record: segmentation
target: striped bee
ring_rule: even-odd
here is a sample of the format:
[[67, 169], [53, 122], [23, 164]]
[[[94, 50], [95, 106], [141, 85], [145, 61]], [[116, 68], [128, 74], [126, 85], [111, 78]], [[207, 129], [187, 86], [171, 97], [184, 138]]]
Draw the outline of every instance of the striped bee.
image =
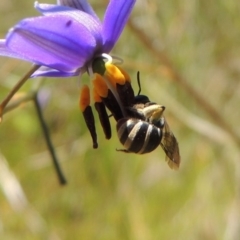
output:
[[150, 101], [148, 97], [144, 95], [140, 95], [141, 87], [140, 88], [139, 74], [138, 76], [139, 92], [137, 96], [135, 96], [134, 105], [125, 107], [126, 112], [127, 116], [117, 121], [117, 131], [118, 137], [125, 149], [118, 149], [116, 150], [128, 153], [134, 153], [141, 154], [148, 153], [156, 149], [160, 145], [164, 151], [166, 155], [166, 160], [171, 169], [178, 169], [180, 164], [180, 157], [178, 144], [177, 140], [174, 135], [171, 131], [167, 122], [163, 114], [165, 107]]
[[[93, 94], [94, 104], [98, 114], [99, 119], [105, 135], [106, 139], [111, 139], [111, 127], [108, 114], [106, 110], [108, 110], [117, 123], [117, 133], [120, 141], [126, 149], [116, 149], [119, 151], [130, 153], [142, 154], [151, 152], [160, 145], [166, 154], [166, 159], [170, 167], [176, 169], [179, 167], [180, 162], [180, 158], [177, 140], [176, 139], [170, 129], [163, 115], [165, 107], [150, 101], [148, 97], [144, 95], [140, 95], [141, 89], [139, 75], [139, 71], [137, 77], [139, 89], [139, 93], [135, 96], [134, 91], [131, 85], [131, 81], [129, 75], [122, 69], [120, 67], [108, 62], [101, 58], [97, 58], [93, 63], [93, 75], [92, 73]], [[97, 136], [94, 117], [90, 103], [90, 91], [88, 86], [84, 85], [81, 90], [79, 105], [92, 138], [93, 148], [98, 148]]]

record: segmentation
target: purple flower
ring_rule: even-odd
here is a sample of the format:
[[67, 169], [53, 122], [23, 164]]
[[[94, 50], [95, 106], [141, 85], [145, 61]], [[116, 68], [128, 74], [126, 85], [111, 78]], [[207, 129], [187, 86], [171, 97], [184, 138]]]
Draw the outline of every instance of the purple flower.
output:
[[58, 5], [44, 4], [35, 3], [35, 8], [44, 15], [42, 16], [24, 19], [11, 29], [5, 39], [0, 40], [0, 55], [26, 60], [42, 66], [39, 70], [34, 73], [33, 76], [56, 76], [60, 77], [75, 76], [86, 71], [89, 65], [98, 56], [110, 52], [116, 43], [128, 19], [136, 0], [110, 0], [102, 22], [97, 16], [90, 5], [86, 0], [58, 0]]

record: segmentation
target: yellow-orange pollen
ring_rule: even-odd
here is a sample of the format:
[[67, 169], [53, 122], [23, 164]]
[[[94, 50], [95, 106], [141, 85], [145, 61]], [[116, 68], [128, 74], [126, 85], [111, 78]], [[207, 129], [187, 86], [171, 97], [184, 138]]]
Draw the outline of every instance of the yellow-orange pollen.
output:
[[110, 63], [106, 63], [105, 65], [106, 69], [105, 75], [106, 77], [110, 82], [113, 86], [115, 89], [116, 87], [116, 83], [121, 84], [119, 85], [123, 85], [125, 84], [127, 80], [126, 81], [126, 76], [129, 77], [126, 73], [122, 71], [116, 66]]
[[124, 77], [125, 81], [131, 83], [131, 79], [128, 73], [123, 69], [119, 66], [118, 67], [119, 71], [120, 70]]
[[[111, 63], [107, 62], [108, 63], [105, 63], [106, 70], [103, 76], [97, 73], [92, 74], [93, 91], [92, 89], [93, 94], [93, 98], [94, 102], [102, 102], [101, 98], [105, 98], [108, 96], [108, 92], [109, 88], [106, 82], [107, 80], [109, 85], [111, 85], [113, 89], [116, 89], [116, 84], [124, 85], [127, 82], [131, 82], [129, 75], [120, 67], [115, 66]], [[80, 97], [79, 106], [81, 111], [84, 112], [85, 108], [90, 105], [90, 91], [88, 86], [87, 85], [83, 85], [80, 92]]]
[[94, 76], [92, 82], [93, 82], [94, 90], [100, 97], [106, 98], [108, 94], [108, 88], [106, 82], [105, 82], [103, 77], [99, 74], [98, 73], [94, 73]]
[[79, 106], [81, 111], [84, 112], [86, 108], [86, 107], [90, 105], [90, 91], [88, 86], [87, 85], [83, 85], [80, 91], [80, 95]]

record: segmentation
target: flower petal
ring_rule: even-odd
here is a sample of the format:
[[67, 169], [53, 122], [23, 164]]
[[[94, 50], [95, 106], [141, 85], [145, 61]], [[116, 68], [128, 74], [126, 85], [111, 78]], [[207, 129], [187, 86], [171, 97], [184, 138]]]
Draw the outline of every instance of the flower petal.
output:
[[100, 20], [98, 18], [96, 19], [87, 13], [75, 9], [70, 7], [61, 6], [50, 4], [38, 4], [36, 1], [35, 6], [35, 8], [43, 14], [47, 16], [49, 15], [56, 14], [72, 17], [73, 18], [81, 24], [84, 25], [95, 35], [96, 39], [101, 39], [101, 43], [102, 41], [101, 31], [102, 29], [102, 24]]
[[57, 4], [64, 6], [66, 6], [80, 10], [89, 14], [93, 17], [97, 19], [99, 21], [100, 21], [98, 17], [94, 11], [91, 6], [88, 2], [89, 1], [83, 0], [57, 0]]
[[76, 10], [74, 8], [49, 4], [38, 4], [36, 1], [35, 6], [37, 10], [38, 10], [46, 16], [54, 14], [72, 17], [73, 18], [78, 22], [86, 27], [95, 37], [98, 42], [98, 44], [102, 44], [102, 24], [99, 19], [94, 18], [90, 15], [89, 14], [82, 11]]
[[[99, 22], [100, 25], [101, 21], [100, 20], [93, 10], [89, 4], [88, 3], [86, 4], [90, 6], [89, 7], [85, 6], [81, 6], [76, 4], [77, 7], [73, 6], [73, 4], [67, 4], [67, 3], [59, 5], [47, 4], [40, 4], [37, 2], [35, 2], [34, 7], [41, 13], [45, 15], [54, 13], [59, 12], [75, 10], [78, 10], [86, 13], [92, 16], [95, 20]], [[70, 2], [72, 2], [71, 0]]]
[[0, 39], [0, 55], [3, 56], [14, 58], [17, 58], [23, 60], [29, 60], [20, 55], [14, 52], [7, 48], [6, 44], [6, 40], [4, 39]]
[[[80, 72], [83, 72], [84, 69], [78, 69], [74, 71], [70, 72], [61, 72], [55, 69], [50, 68], [42, 66], [37, 71], [33, 73], [31, 77], [47, 76], [50, 77], [66, 77], [75, 76], [79, 75]], [[6, 40], [4, 39], [0, 39], [0, 55], [13, 58], [17, 58], [23, 60], [29, 61], [29, 60], [15, 53], [6, 47], [5, 42], [6, 44]]]
[[31, 77], [32, 77], [32, 78], [41, 76], [50, 77], [68, 77], [75, 76], [80, 75], [78, 74], [82, 71], [79, 69], [75, 70], [77, 71], [67, 72], [62, 72], [55, 69], [50, 68], [43, 66], [41, 67], [40, 67], [37, 71], [33, 73]]
[[48, 4], [40, 4], [36, 1], [34, 4], [34, 6], [36, 9], [37, 10], [44, 15], [47, 15], [59, 12], [66, 11], [77, 10], [75, 9], [70, 7], [58, 5]]
[[[86, 63], [92, 56], [100, 40], [97, 31], [93, 32], [89, 30], [92, 26], [87, 27], [78, 21], [82, 21], [83, 16], [77, 19], [70, 14], [64, 13], [66, 14], [53, 14], [46, 16], [27, 19], [22, 21], [10, 31], [7, 37], [7, 47], [12, 51], [30, 61], [56, 69], [65, 72], [70, 72], [86, 64]], [[84, 14], [85, 20], [85, 24], [92, 20], [88, 14]]]
[[110, 0], [110, 2], [105, 13], [105, 14], [103, 22], [103, 38], [104, 52], [109, 52], [113, 48], [119, 37], [129, 17], [136, 0]]

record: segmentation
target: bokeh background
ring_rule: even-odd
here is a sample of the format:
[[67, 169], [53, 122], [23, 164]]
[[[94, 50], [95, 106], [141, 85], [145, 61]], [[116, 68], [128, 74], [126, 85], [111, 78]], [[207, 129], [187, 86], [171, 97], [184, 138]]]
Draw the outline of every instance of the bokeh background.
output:
[[[121, 240], [198, 239], [212, 240], [217, 239], [234, 240], [240, 238], [240, 129], [239, 125], [240, 113], [239, 105], [240, 101], [240, 2], [235, 0], [203, 1], [190, 0], [176, 1], [150, 0], [150, 1], [138, 0], [130, 20], [112, 54], [124, 59], [123, 67], [131, 74], [134, 89], [137, 94], [136, 74], [139, 70], [141, 75], [142, 93], [149, 96], [151, 100], [166, 106], [165, 116], [179, 143], [182, 161], [179, 171], [170, 170], [166, 163], [164, 152], [160, 148], [149, 154], [141, 156], [116, 152], [116, 148], [121, 147], [115, 132], [115, 122], [111, 119], [113, 135], [111, 140], [106, 140], [98, 122], [97, 125], [99, 148], [93, 150], [90, 136], [87, 130], [78, 106], [79, 92], [79, 78], [29, 80], [13, 99], [17, 100], [27, 94], [41, 82], [40, 91], [46, 99], [43, 110], [60, 163], [68, 182], [64, 187], [59, 184], [42, 133], [34, 104], [30, 101], [24, 103], [5, 115], [0, 127], [0, 239], [47, 239], [52, 240], [75, 239]], [[0, 37], [4, 37], [9, 28], [23, 18], [39, 14], [33, 7], [34, 1], [0, 0]], [[3, 99], [16, 82], [30, 69], [32, 64], [6, 58], [0, 58], [0, 98]], [[90, 0], [98, 15], [103, 16], [107, 1]], [[84, 76], [82, 81], [88, 82], [88, 77]], [[47, 0], [43, 2], [54, 3], [54, 0]]]

